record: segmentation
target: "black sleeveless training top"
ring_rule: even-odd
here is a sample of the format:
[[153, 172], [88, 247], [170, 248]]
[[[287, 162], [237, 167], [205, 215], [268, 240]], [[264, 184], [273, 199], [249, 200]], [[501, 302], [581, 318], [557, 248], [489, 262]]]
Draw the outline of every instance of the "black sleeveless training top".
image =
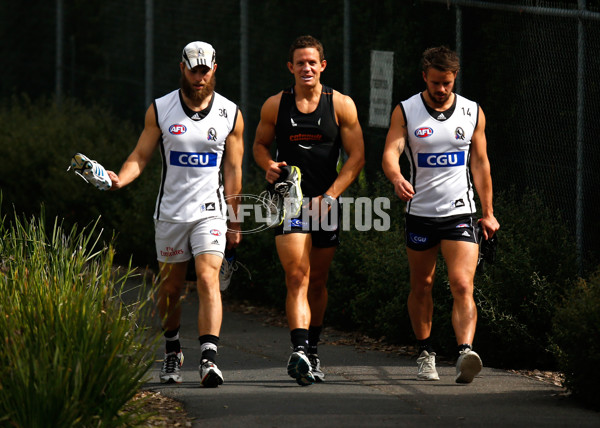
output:
[[337, 177], [337, 164], [341, 147], [341, 140], [339, 128], [336, 122], [333, 103], [333, 90], [323, 85], [320, 100], [316, 109], [312, 113], [304, 114], [297, 109], [293, 88], [291, 87], [283, 91], [279, 108], [275, 130], [277, 150], [277, 161], [284, 161], [289, 165], [294, 165], [300, 168], [302, 177], [301, 185], [304, 196], [313, 197], [323, 194], [330, 186]]

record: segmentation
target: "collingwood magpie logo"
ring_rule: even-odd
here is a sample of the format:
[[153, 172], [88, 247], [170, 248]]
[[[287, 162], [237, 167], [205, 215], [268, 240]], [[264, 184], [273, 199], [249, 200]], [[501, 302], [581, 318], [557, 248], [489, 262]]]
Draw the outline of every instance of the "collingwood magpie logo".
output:
[[458, 140], [465, 140], [465, 136], [464, 131], [461, 127], [457, 127], [455, 131], [455, 139]]
[[211, 127], [208, 131], [207, 136], [208, 140], [211, 141], [216, 141], [217, 137], [217, 133], [215, 129]]

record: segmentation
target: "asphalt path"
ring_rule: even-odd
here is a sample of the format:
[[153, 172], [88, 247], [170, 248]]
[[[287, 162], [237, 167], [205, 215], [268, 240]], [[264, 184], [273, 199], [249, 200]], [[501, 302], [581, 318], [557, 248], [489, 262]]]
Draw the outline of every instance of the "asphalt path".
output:
[[197, 338], [197, 295], [193, 292], [188, 294], [182, 304], [182, 325], [180, 334], [185, 360], [182, 368], [183, 380], [181, 384], [162, 385], [158, 380], [163, 355], [163, 344], [157, 351], [157, 362], [150, 373], [151, 378], [145, 387], [181, 402], [196, 427], [372, 427], [421, 427], [428, 426], [451, 427], [469, 426], [562, 427], [600, 427], [600, 413], [583, 408], [566, 395], [564, 389], [503, 370], [485, 367], [470, 385], [461, 385], [454, 382], [455, 366], [439, 363], [438, 370], [441, 380], [432, 382], [416, 381], [416, 359], [378, 351], [364, 351], [348, 345], [334, 345], [331, 337], [318, 348], [326, 381], [303, 388], [287, 375], [286, 365], [291, 349], [288, 329], [266, 324], [261, 316], [225, 310], [217, 361], [226, 382], [216, 389], [202, 388], [198, 368], [200, 348]]

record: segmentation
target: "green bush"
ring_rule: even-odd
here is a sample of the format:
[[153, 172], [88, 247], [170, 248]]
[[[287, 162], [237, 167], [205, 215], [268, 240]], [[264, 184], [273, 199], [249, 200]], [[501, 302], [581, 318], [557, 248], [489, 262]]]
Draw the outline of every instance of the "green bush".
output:
[[112, 244], [103, 246], [94, 226], [77, 231], [75, 227], [66, 234], [56, 220], [50, 235], [46, 233], [43, 219], [20, 220], [16, 217], [9, 225], [3, 218], [0, 229], [0, 329], [2, 336], [0, 351], [0, 424], [19, 427], [114, 426], [134, 425], [143, 421], [146, 416], [137, 414], [140, 407], [134, 406], [125, 412], [121, 410], [146, 380], [146, 374], [154, 360], [154, 345], [158, 335], [138, 326], [146, 319], [150, 295], [141, 299], [129, 296], [137, 290], [125, 282], [131, 277], [131, 268], [121, 275], [111, 268], [114, 251]]
[[600, 381], [600, 344], [598, 340], [600, 336], [600, 269], [587, 281], [581, 280], [572, 287], [567, 296], [558, 308], [553, 319], [552, 334], [553, 350], [557, 359], [559, 369], [565, 374], [565, 385], [577, 399], [589, 405], [600, 411], [600, 397], [597, 393], [596, 388]]

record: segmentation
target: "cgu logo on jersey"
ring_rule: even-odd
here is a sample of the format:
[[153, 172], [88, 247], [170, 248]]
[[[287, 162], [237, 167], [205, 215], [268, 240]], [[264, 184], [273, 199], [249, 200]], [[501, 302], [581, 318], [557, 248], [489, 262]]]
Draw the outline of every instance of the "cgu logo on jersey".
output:
[[418, 153], [418, 166], [426, 168], [451, 167], [461, 166], [465, 165], [465, 152], [451, 152], [447, 153]]
[[433, 129], [429, 127], [423, 127], [416, 129], [414, 132], [415, 136], [419, 138], [425, 138], [431, 136], [433, 133]]
[[184, 167], [213, 167], [217, 166], [217, 153], [190, 153], [186, 152], [170, 151], [170, 165]]
[[184, 134], [187, 130], [186, 126], [182, 124], [174, 124], [169, 127], [169, 133], [170, 133], [174, 135], [180, 135]]

